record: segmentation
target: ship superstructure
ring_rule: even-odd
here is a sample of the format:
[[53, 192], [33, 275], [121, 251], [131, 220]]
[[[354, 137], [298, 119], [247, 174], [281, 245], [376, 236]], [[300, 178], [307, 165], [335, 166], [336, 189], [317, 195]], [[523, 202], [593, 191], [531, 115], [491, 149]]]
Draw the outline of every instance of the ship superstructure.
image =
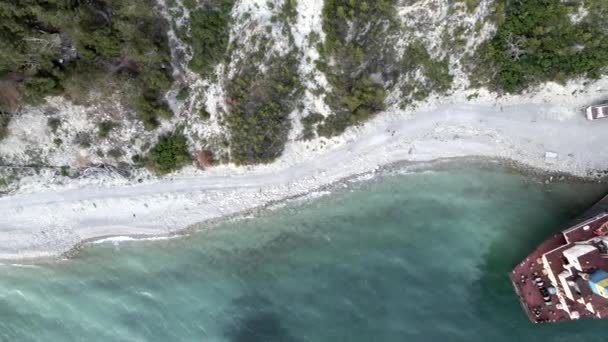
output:
[[602, 212], [569, 228], [545, 241], [510, 273], [510, 277], [530, 320], [535, 323], [577, 319], [587, 317], [604, 318], [608, 317], [608, 212]]

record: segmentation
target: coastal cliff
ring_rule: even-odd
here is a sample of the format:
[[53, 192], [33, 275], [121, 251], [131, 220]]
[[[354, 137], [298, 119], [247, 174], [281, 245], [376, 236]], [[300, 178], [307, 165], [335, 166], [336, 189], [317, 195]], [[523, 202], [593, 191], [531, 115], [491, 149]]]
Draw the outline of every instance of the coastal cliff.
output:
[[43, 1], [3, 1], [0, 14], [6, 24], [0, 30], [0, 95], [2, 128], [0, 151], [0, 244], [7, 258], [56, 255], [85, 240], [112, 235], [168, 235], [198, 222], [234, 215], [282, 201], [324, 191], [327, 186], [346, 179], [372, 177], [385, 166], [396, 163], [414, 164], [463, 157], [507, 161], [550, 172], [599, 179], [608, 168], [608, 150], [602, 149], [607, 121], [587, 121], [582, 113], [584, 106], [605, 100], [608, 87], [605, 24], [596, 18], [606, 5], [602, 2], [520, 1], [393, 1], [291, 0], [272, 2], [260, 0], [229, 0]]

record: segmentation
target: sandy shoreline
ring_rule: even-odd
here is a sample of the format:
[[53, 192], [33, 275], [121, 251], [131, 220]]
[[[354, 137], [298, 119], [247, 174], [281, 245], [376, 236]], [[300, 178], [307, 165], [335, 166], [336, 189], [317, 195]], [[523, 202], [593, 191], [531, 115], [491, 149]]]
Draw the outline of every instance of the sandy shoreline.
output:
[[439, 159], [422, 162], [396, 161], [369, 172], [353, 175], [302, 194], [295, 195], [266, 203], [258, 207], [251, 208], [244, 211], [206, 220], [168, 233], [147, 235], [143, 234], [130, 234], [98, 236], [82, 240], [65, 252], [43, 256], [28, 256], [15, 259], [0, 259], [0, 263], [7, 262], [11, 265], [23, 265], [9, 262], [24, 261], [29, 264], [34, 263], [68, 259], [77, 256], [80, 251], [90, 245], [109, 243], [135, 242], [169, 240], [177, 238], [186, 238], [192, 234], [215, 228], [219, 225], [236, 220], [255, 218], [277, 209], [281, 209], [287, 205], [296, 205], [325, 196], [346, 188], [354, 188], [361, 184], [384, 177], [464, 167], [466, 168], [477, 167], [494, 169], [525, 175], [530, 181], [549, 185], [555, 182], [566, 183], [598, 183], [603, 188], [608, 190], [608, 176], [598, 177], [584, 177], [562, 172], [557, 172], [533, 167], [511, 160], [486, 157], [467, 156], [451, 158]]
[[[44, 188], [24, 187], [20, 193], [0, 198], [0, 259], [10, 260], [53, 257], [71, 250], [84, 242], [112, 236], [168, 236], [198, 223], [228, 217], [290, 198], [300, 197], [355, 175], [371, 177], [385, 166], [398, 162], [417, 163], [449, 158], [476, 157], [510, 160], [536, 169], [585, 177], [593, 175], [594, 171], [608, 169], [608, 151], [602, 148], [608, 121], [588, 122], [580, 113], [580, 107], [601, 95], [604, 80], [593, 85], [593, 89], [580, 96], [555, 96], [554, 89], [547, 93], [540, 92], [531, 97], [508, 98], [465, 103], [461, 97], [454, 96], [445, 104], [431, 104], [415, 113], [387, 111], [360, 128], [352, 129], [334, 141], [291, 142], [280, 160], [273, 164], [248, 169], [222, 166], [203, 172], [188, 169], [172, 177], [131, 184], [105, 182], [74, 184]], [[565, 88], [560, 90], [565, 94], [571, 90]]]
[[61, 253], [52, 253], [47, 255], [27, 256], [16, 258], [5, 258], [0, 261], [13, 261], [17, 260], [33, 262], [38, 261], [45, 261], [69, 258], [77, 256], [81, 249], [91, 244], [168, 240], [176, 238], [185, 238], [189, 235], [197, 232], [213, 228], [223, 223], [241, 219], [255, 217], [266, 212], [281, 208], [294, 202], [312, 200], [330, 194], [334, 191], [355, 186], [360, 183], [370, 181], [376, 178], [411, 173], [424, 172], [443, 168], [464, 167], [485, 167], [505, 169], [520, 174], [524, 174], [534, 181], [547, 184], [551, 182], [598, 182], [608, 185], [606, 177], [583, 177], [565, 173], [545, 170], [528, 166], [511, 160], [472, 156], [439, 159], [421, 162], [397, 161], [383, 166], [378, 169], [361, 174], [353, 175], [305, 193], [295, 195], [266, 203], [260, 206], [231, 214], [198, 222], [184, 228], [172, 230], [168, 233], [154, 234], [113, 234], [88, 238], [77, 243], [69, 249]]

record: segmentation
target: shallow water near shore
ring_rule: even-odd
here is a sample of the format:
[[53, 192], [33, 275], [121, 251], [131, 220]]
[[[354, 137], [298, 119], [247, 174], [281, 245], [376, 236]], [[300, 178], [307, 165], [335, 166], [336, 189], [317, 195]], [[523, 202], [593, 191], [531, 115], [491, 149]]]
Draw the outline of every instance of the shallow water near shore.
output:
[[564, 226], [604, 194], [605, 186], [591, 183], [555, 183], [547, 185], [496, 165], [451, 164], [432, 171], [382, 177], [362, 184], [354, 184], [325, 197], [267, 212], [258, 217], [229, 223], [182, 238], [160, 241], [105, 243], [87, 246], [72, 259], [56, 263], [0, 267], [0, 340], [11, 341], [466, 341], [604, 341], [605, 321], [583, 321], [541, 325], [528, 324], [506, 273], [543, 239]]

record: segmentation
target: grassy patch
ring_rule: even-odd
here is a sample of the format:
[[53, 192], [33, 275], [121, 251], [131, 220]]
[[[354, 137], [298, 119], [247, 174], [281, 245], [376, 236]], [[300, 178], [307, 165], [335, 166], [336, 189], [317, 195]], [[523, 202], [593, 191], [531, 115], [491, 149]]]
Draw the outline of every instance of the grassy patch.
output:
[[179, 169], [192, 162], [192, 157], [188, 151], [186, 138], [180, 133], [174, 132], [174, 133], [160, 137], [157, 143], [147, 154], [147, 166], [154, 172], [159, 175], [166, 174]]
[[[280, 22], [289, 24], [294, 23], [297, 17], [297, 0], [284, 0], [279, 12], [271, 17], [271, 22], [274, 23]], [[268, 2], [269, 6], [272, 10], [274, 8], [274, 4]], [[272, 27], [267, 27], [268, 32]]]
[[480, 1], [481, 0], [464, 0], [464, 3], [468, 13], [473, 13], [478, 6]]
[[608, 25], [603, 14], [608, 10], [608, 4], [601, 0], [590, 0], [584, 3], [590, 14], [577, 23], [572, 22], [568, 14], [575, 12], [582, 3], [577, 1], [571, 2], [556, 0], [534, 0], [506, 1], [498, 1], [496, 7], [502, 15], [498, 20], [498, 30], [493, 38], [481, 46], [477, 52], [480, 60], [472, 78], [479, 80], [480, 85], [487, 85], [496, 90], [508, 92], [519, 92], [532, 85], [548, 81], [562, 82], [577, 76], [584, 76], [594, 79], [605, 73], [608, 62]]
[[11, 117], [8, 115], [0, 115], [0, 141], [1, 141], [7, 137], [9, 132], [8, 131], [8, 125], [9, 127]]
[[209, 120], [211, 116], [209, 112], [204, 108], [201, 108], [198, 113], [200, 119], [204, 121]]
[[284, 0], [284, 2], [281, 8], [281, 12], [280, 14], [282, 18], [283, 16], [283, 21], [288, 22], [294, 22], [297, 16], [297, 1], [299, 0]]
[[[4, 82], [0, 80], [0, 142], [8, 135], [8, 127], [10, 123], [12, 116], [17, 109], [21, 95], [19, 91], [15, 85], [10, 82]], [[3, 63], [2, 60], [3, 57], [0, 49], [0, 65]]]
[[59, 170], [59, 174], [64, 177], [70, 176], [69, 175], [70, 167], [66, 165], [62, 166], [61, 166]]
[[187, 99], [190, 93], [190, 91], [189, 87], [185, 86], [180, 89], [176, 96], [176, 99], [180, 101], [183, 101]]
[[[21, 95], [18, 89], [13, 83], [9, 82], [4, 82], [0, 81], [0, 113], [5, 114], [9, 114], [13, 113], [17, 110], [19, 103]], [[1, 62], [1, 54], [0, 56], [0, 64]]]
[[118, 159], [124, 155], [124, 153], [122, 149], [120, 148], [112, 148], [114, 149], [110, 149], [107, 154], [111, 157], [115, 159]]
[[92, 139], [91, 135], [87, 132], [78, 132], [74, 138], [73, 142], [79, 146], [85, 148], [90, 148], [92, 143]]
[[55, 134], [60, 126], [61, 124], [61, 120], [57, 118], [49, 118], [47, 121], [47, 125], [52, 133]]
[[9, 173], [8, 174], [4, 173], [0, 176], [0, 192], [5, 192], [14, 186], [15, 183], [17, 183], [19, 179], [16, 172], [13, 170], [14, 171], [9, 171]]
[[110, 120], [104, 120], [98, 124], [98, 136], [103, 139], [107, 138], [110, 132], [117, 127], [118, 127], [118, 123], [115, 122]]

